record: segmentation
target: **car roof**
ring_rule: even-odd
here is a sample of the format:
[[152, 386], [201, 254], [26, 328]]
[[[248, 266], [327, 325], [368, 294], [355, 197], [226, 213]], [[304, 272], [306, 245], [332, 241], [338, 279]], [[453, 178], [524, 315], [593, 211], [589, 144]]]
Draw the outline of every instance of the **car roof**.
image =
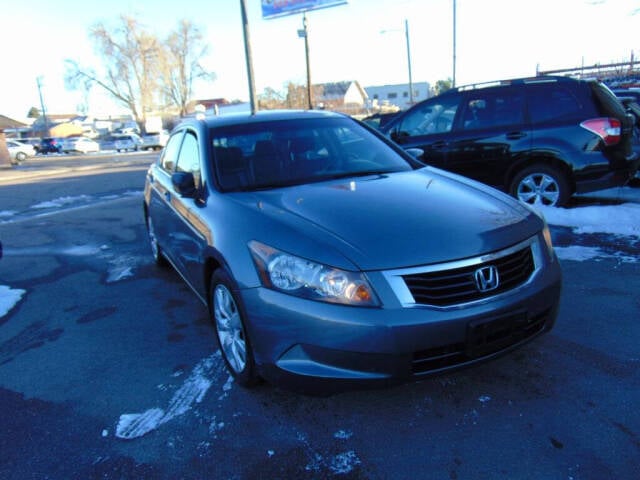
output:
[[444, 94], [485, 88], [510, 86], [515, 85], [540, 84], [549, 83], [569, 83], [596, 82], [596, 79], [579, 79], [571, 77], [548, 75], [540, 75], [542, 76], [526, 77], [500, 80], [464, 85], [452, 88], [442, 93]]
[[207, 116], [203, 118], [193, 118], [185, 119], [178, 127], [185, 125], [203, 125], [210, 128], [217, 128], [227, 126], [275, 121], [290, 120], [318, 119], [325, 118], [345, 118], [346, 116], [336, 112], [316, 110], [266, 110], [253, 113], [239, 113], [216, 116]]

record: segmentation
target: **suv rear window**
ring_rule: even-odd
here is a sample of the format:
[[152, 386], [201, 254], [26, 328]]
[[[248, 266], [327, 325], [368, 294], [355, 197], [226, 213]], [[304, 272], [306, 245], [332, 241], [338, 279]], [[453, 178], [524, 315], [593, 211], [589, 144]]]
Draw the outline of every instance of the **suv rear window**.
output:
[[556, 84], [550, 85], [540, 85], [532, 86], [528, 92], [530, 117], [533, 124], [545, 122], [552, 120], [571, 117], [580, 115], [582, 109], [582, 105], [573, 93], [569, 90], [562, 87]]

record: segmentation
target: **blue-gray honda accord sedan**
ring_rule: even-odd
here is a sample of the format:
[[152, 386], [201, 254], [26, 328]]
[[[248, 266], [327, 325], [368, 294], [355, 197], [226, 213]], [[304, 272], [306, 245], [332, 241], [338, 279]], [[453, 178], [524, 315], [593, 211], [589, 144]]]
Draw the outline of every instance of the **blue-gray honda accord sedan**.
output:
[[176, 127], [157, 162], [147, 172], [143, 210], [153, 254], [157, 264], [170, 263], [209, 310], [225, 365], [238, 383], [249, 387], [262, 378], [288, 388], [375, 386], [405, 381], [488, 360], [517, 347], [554, 327], [559, 301], [562, 275], [544, 219], [528, 207], [485, 185], [424, 165], [365, 125], [340, 114], [315, 111], [276, 111], [188, 120]]

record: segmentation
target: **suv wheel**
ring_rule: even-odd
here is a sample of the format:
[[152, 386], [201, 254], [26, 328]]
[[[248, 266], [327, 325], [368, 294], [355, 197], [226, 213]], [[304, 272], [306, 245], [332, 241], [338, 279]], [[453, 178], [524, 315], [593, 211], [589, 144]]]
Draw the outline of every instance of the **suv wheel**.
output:
[[542, 164], [536, 164], [523, 170], [516, 175], [510, 185], [510, 194], [525, 203], [533, 205], [554, 206], [558, 207], [566, 205], [570, 197], [569, 185], [564, 175], [557, 168]]

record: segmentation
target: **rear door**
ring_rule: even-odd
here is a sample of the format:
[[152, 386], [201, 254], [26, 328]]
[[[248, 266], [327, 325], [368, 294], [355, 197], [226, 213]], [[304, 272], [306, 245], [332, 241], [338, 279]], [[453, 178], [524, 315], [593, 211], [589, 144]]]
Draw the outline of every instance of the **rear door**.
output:
[[504, 188], [507, 173], [518, 157], [528, 152], [531, 147], [531, 131], [525, 119], [525, 95], [522, 89], [509, 87], [480, 89], [465, 91], [464, 98], [459, 108], [459, 113], [449, 141], [448, 154], [444, 168], [450, 171], [469, 177], [487, 184]]
[[172, 244], [172, 227], [174, 211], [171, 205], [173, 188], [171, 182], [171, 176], [174, 172], [185, 131], [178, 131], [172, 135], [157, 164], [150, 169], [147, 179], [150, 187], [149, 214], [153, 221], [154, 229], [157, 239], [164, 253], [175, 266], [177, 261]]

